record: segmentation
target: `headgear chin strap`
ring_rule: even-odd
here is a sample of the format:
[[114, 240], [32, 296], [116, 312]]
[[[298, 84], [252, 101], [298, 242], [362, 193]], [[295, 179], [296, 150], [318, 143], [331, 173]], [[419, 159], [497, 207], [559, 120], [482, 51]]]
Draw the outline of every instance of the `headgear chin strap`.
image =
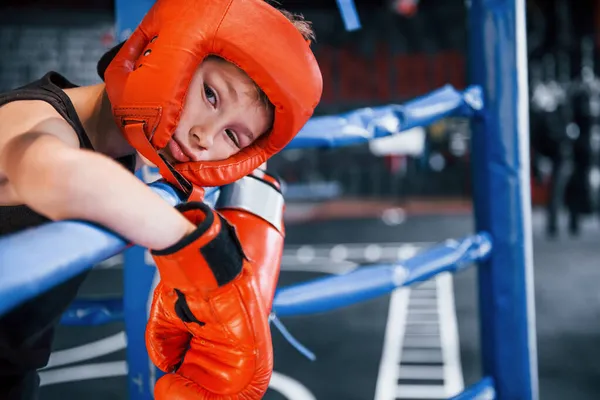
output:
[[[322, 93], [322, 77], [309, 44], [283, 14], [262, 0], [157, 0], [138, 27], [122, 47], [105, 72], [106, 89], [117, 121], [131, 145], [157, 166], [165, 179], [187, 191], [186, 179], [196, 186], [218, 186], [230, 183], [248, 174], [286, 146], [312, 115]], [[216, 55], [237, 65], [263, 90], [275, 108], [272, 130], [230, 158], [220, 161], [187, 162], [171, 167], [156, 152], [165, 147], [171, 138], [178, 124], [192, 76], [207, 55]]]

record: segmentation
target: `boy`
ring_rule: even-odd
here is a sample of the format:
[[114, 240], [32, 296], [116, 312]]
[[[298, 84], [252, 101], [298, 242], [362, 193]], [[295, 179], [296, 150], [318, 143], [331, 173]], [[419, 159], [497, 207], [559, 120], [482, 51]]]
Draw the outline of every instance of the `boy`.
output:
[[[305, 42], [312, 39], [311, 27], [300, 18], [278, 11], [259, 0], [158, 0], [106, 70], [106, 84], [78, 88], [54, 72], [23, 88], [0, 96], [0, 236], [51, 220], [80, 219], [102, 224], [136, 244], [152, 249], [161, 277], [152, 308], [147, 335], [148, 352], [157, 365], [170, 374], [155, 398], [208, 398], [260, 398], [266, 389], [271, 367], [267, 315], [275, 282], [257, 282], [251, 272], [267, 263], [272, 245], [270, 229], [258, 225], [255, 236], [248, 228], [249, 215], [231, 215], [229, 221], [195, 202], [173, 210], [131, 173], [145, 162], [155, 164], [166, 179], [189, 194], [189, 200], [200, 200], [203, 192], [197, 187], [229, 184], [250, 173], [287, 144], [311, 115], [321, 94], [321, 78], [316, 63]], [[54, 326], [76, 293], [86, 274], [64, 283], [0, 317], [0, 398], [35, 399], [38, 381], [35, 370], [47, 364]], [[208, 357], [203, 344], [209, 342], [224, 365], [201, 365]], [[226, 336], [233, 330], [237, 335], [216, 351], [213, 337]], [[191, 357], [213, 376], [185, 366]], [[241, 247], [230, 224], [237, 229]], [[243, 241], [254, 241], [248, 248]]]

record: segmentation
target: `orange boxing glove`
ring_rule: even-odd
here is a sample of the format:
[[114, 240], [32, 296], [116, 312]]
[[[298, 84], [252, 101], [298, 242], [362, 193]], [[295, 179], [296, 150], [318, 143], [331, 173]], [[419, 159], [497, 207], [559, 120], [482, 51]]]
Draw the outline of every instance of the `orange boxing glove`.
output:
[[269, 316], [278, 277], [284, 237], [282, 223], [283, 199], [275, 180], [266, 175], [265, 178], [247, 177], [223, 188], [215, 211], [203, 203], [186, 203], [176, 208], [197, 226], [196, 230], [168, 249], [151, 252], [162, 279], [155, 291], [146, 333], [146, 343], [149, 355], [156, 366], [167, 373], [155, 385], [155, 398], [159, 400], [218, 399], [261, 399], [267, 390], [272, 371], [273, 361]]

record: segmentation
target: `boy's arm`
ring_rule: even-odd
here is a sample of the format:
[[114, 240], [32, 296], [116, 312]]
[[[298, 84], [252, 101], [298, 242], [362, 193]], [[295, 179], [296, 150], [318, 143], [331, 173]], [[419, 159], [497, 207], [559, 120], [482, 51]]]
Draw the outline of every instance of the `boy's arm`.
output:
[[171, 245], [193, 230], [194, 226], [178, 212], [133, 175], [112, 159], [100, 154], [78, 148], [75, 132], [67, 122], [57, 116], [43, 120], [23, 133], [10, 135], [5, 130], [0, 132], [4, 140], [0, 140], [0, 169], [6, 176], [10, 184], [22, 203], [53, 220], [78, 219], [90, 221], [109, 228], [132, 242], [151, 249], [162, 249]]

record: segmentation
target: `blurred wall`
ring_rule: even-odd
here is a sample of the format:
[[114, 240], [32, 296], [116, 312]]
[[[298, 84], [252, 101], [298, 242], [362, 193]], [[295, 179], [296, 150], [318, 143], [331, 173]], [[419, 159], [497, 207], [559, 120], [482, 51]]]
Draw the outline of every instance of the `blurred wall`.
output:
[[[362, 30], [346, 33], [334, 0], [327, 0], [318, 7], [309, 6], [306, 2], [283, 0], [283, 6], [305, 15], [313, 24], [317, 33], [317, 40], [313, 47], [324, 77], [324, 94], [316, 115], [337, 113], [357, 108], [397, 103], [416, 97], [447, 83], [463, 89], [466, 75], [464, 53], [466, 45], [465, 9], [462, 0], [423, 1], [418, 13], [410, 19], [395, 14], [386, 2], [358, 2]], [[112, 1], [98, 0], [88, 4], [66, 0], [40, 1], [26, 0], [21, 3], [11, 0], [12, 9], [0, 8], [0, 91], [19, 86], [38, 78], [50, 70], [58, 71], [76, 84], [83, 85], [97, 83], [96, 61], [114, 42]], [[468, 165], [463, 153], [459, 156], [449, 153], [450, 145], [458, 137], [468, 147], [468, 128], [465, 124], [450, 122], [436, 126], [436, 136], [428, 137], [425, 155], [406, 157], [402, 155], [375, 156], [366, 145], [343, 149], [288, 152], [273, 160], [270, 166], [290, 183], [334, 182], [340, 186], [342, 195], [364, 197], [398, 197], [416, 195], [464, 195], [468, 190]]]
[[79, 85], [93, 84], [100, 81], [96, 72], [96, 64], [100, 56], [113, 44], [113, 15], [109, 12], [85, 12], [34, 10], [3, 10], [0, 14], [0, 91], [11, 89], [27, 83], [40, 77], [51, 70], [62, 73], [70, 80]]

